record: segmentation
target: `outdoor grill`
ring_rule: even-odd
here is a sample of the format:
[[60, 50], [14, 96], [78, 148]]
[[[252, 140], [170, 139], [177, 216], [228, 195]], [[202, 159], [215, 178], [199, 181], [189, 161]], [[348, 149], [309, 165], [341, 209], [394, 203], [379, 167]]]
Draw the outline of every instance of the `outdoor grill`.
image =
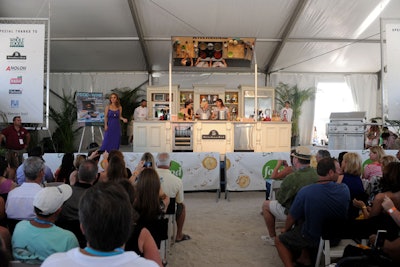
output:
[[335, 150], [360, 150], [364, 149], [365, 123], [365, 116], [366, 112], [362, 111], [363, 112], [341, 112], [331, 113], [330, 118], [330, 122], [327, 126], [328, 144], [328, 149]]

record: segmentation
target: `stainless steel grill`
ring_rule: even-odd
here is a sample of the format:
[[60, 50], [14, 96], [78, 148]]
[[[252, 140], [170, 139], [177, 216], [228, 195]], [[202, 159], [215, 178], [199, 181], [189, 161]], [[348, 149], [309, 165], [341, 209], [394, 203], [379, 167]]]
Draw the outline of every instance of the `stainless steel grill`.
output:
[[364, 148], [365, 122], [365, 112], [345, 112], [339, 113], [331, 113], [330, 118], [330, 122], [327, 126], [328, 144], [328, 149], [337, 150], [360, 150]]

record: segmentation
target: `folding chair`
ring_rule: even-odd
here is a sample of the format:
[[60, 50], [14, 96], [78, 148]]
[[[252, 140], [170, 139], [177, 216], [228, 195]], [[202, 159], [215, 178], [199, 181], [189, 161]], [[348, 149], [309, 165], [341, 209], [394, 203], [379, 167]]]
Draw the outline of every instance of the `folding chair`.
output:
[[275, 200], [276, 198], [276, 193], [277, 191], [280, 187], [283, 181], [284, 180], [280, 180], [270, 179], [268, 181], [271, 185], [270, 191], [269, 200]]
[[153, 226], [155, 226], [155, 228], [149, 229], [152, 235], [155, 240], [158, 247], [162, 262], [165, 267], [167, 264], [167, 252], [168, 232], [168, 218], [163, 218], [158, 220], [157, 220]]
[[[322, 253], [324, 256], [324, 266], [330, 265], [333, 258], [338, 258], [342, 257], [345, 247], [350, 244], [356, 245], [356, 242], [352, 239], [356, 237], [352, 231], [351, 220], [331, 220], [324, 223], [320, 240], [317, 254], [316, 258], [315, 267], [319, 267], [321, 263]], [[341, 239], [338, 245], [331, 247], [331, 240], [334, 240]]]
[[176, 230], [177, 226], [176, 225], [176, 199], [174, 198], [170, 198], [170, 202], [168, 206], [166, 211], [166, 215], [168, 219], [168, 246], [169, 244], [168, 248], [170, 252], [171, 247], [175, 242]]

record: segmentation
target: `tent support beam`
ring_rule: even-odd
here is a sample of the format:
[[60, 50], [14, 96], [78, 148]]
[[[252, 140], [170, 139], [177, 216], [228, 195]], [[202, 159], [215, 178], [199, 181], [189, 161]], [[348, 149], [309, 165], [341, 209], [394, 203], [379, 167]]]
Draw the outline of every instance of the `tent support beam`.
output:
[[152, 73], [152, 71], [149, 59], [149, 55], [147, 47], [144, 38], [144, 36], [140, 20], [139, 21], [138, 11], [137, 7], [135, 3], [135, 0], [127, 0], [130, 8], [131, 13], [134, 23], [139, 39], [140, 44], [145, 62], [146, 66], [146, 69], [148, 73]]
[[288, 23], [283, 32], [282, 36], [282, 40], [275, 49], [269, 61], [266, 65], [264, 73], [268, 74], [275, 64], [284, 46], [288, 40], [289, 39], [288, 37], [294, 27], [305, 7], [309, 1], [310, 0], [300, 0], [297, 5]]

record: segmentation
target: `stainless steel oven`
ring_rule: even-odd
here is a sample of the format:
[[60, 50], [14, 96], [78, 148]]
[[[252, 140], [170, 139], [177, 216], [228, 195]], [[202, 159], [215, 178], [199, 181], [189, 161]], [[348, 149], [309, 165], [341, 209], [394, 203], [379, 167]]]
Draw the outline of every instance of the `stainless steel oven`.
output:
[[172, 148], [173, 152], [193, 152], [193, 124], [191, 123], [173, 123], [172, 126], [173, 133], [172, 136]]

